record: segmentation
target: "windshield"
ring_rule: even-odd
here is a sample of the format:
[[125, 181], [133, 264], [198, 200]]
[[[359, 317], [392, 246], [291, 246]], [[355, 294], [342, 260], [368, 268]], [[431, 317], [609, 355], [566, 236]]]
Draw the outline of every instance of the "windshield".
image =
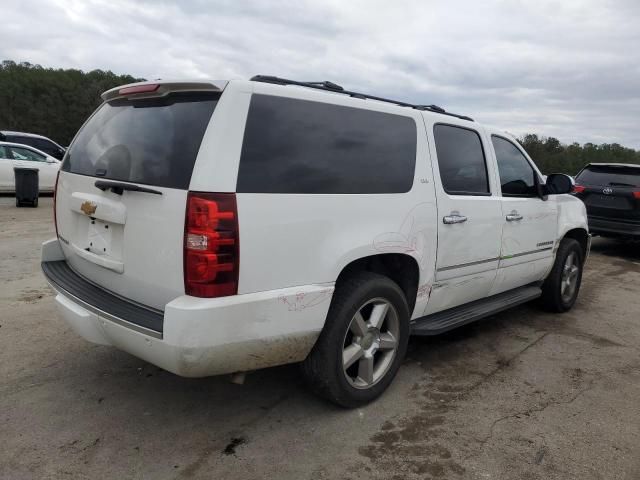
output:
[[103, 104], [81, 130], [70, 148], [62, 166], [62, 171], [103, 178], [173, 188], [188, 189], [194, 164], [204, 134], [220, 94], [190, 94], [180, 93], [161, 98], [139, 100], [119, 99]]
[[580, 173], [576, 178], [576, 182], [583, 185], [594, 185], [603, 186], [608, 185], [638, 187], [640, 186], [640, 168], [635, 167], [615, 166], [589, 166]]

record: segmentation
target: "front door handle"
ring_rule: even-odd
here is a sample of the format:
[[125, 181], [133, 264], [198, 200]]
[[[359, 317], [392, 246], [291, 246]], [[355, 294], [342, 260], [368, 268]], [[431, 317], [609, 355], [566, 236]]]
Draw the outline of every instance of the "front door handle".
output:
[[467, 221], [467, 217], [459, 214], [458, 212], [450, 212], [452, 213], [448, 215], [443, 217], [443, 223], [446, 224], [453, 224], [462, 223]]
[[506, 220], [511, 222], [512, 221], [519, 221], [523, 219], [523, 216], [518, 213], [518, 212], [514, 210], [509, 214], [506, 215]]

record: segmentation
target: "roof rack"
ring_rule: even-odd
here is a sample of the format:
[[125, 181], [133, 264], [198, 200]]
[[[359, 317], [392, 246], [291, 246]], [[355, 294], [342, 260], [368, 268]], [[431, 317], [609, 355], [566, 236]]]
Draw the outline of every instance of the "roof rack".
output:
[[376, 100], [400, 106], [447, 115], [461, 119], [471, 121], [475, 121], [470, 117], [449, 112], [436, 105], [417, 105], [404, 102], [346, 90], [341, 86], [332, 82], [328, 81], [306, 82], [291, 80], [273, 76], [257, 75], [249, 79], [252, 81], [282, 85], [295, 85], [348, 95], [354, 98]]

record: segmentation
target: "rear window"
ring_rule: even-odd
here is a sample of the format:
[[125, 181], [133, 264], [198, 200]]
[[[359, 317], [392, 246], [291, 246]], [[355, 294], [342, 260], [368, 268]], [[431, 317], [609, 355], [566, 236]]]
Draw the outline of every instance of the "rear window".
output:
[[117, 99], [102, 105], [81, 130], [70, 148], [61, 169], [73, 173], [109, 179], [171, 188], [188, 189], [196, 157], [205, 131], [220, 94], [188, 94], [182, 93], [160, 98], [140, 100]]
[[252, 97], [246, 125], [238, 177], [237, 192], [256, 193], [295, 193], [332, 194], [397, 193], [410, 191], [414, 179], [417, 131], [415, 121], [409, 117], [317, 102], [256, 94]]
[[583, 185], [610, 186], [621, 186], [640, 187], [640, 168], [635, 167], [617, 166], [589, 166], [582, 171], [576, 178], [576, 182]]

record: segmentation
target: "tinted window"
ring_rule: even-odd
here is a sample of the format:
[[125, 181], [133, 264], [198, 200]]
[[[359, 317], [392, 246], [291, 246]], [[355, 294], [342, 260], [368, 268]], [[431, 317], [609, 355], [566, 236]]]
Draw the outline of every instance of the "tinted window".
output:
[[47, 159], [44, 156], [31, 150], [24, 148], [14, 147], [10, 147], [13, 157], [16, 160], [36, 161], [43, 162]]
[[475, 131], [459, 127], [439, 124], [434, 127], [434, 133], [440, 174], [444, 190], [450, 194], [458, 194], [485, 195], [490, 193], [484, 153], [479, 135]]
[[515, 145], [509, 141], [500, 137], [492, 136], [492, 141], [496, 155], [503, 196], [537, 196], [538, 194], [535, 179], [535, 173], [531, 166], [525, 157]]
[[51, 142], [43, 139], [35, 139], [31, 145], [40, 150], [51, 155], [52, 155], [58, 152], [58, 148]]
[[8, 148], [4, 146], [0, 146], [0, 158], [5, 159], [11, 158], [11, 157], [8, 151]]
[[640, 168], [635, 167], [617, 166], [589, 166], [582, 171], [576, 178], [576, 182], [583, 185], [608, 186], [623, 186], [640, 187]]
[[6, 141], [9, 142], [17, 143], [31, 146], [35, 146], [35, 138], [31, 137], [19, 136], [13, 135], [9, 135], [6, 137]]
[[272, 193], [341, 193], [346, 194], [407, 192], [413, 185], [416, 154], [416, 124], [411, 118], [379, 112], [315, 102], [265, 95], [253, 95], [246, 125], [237, 185], [237, 192]]
[[130, 182], [182, 189], [188, 188], [193, 168], [203, 135], [216, 104], [219, 95], [174, 94], [163, 98], [140, 100], [118, 99], [102, 105], [80, 132], [70, 149], [61, 169], [74, 173]]

